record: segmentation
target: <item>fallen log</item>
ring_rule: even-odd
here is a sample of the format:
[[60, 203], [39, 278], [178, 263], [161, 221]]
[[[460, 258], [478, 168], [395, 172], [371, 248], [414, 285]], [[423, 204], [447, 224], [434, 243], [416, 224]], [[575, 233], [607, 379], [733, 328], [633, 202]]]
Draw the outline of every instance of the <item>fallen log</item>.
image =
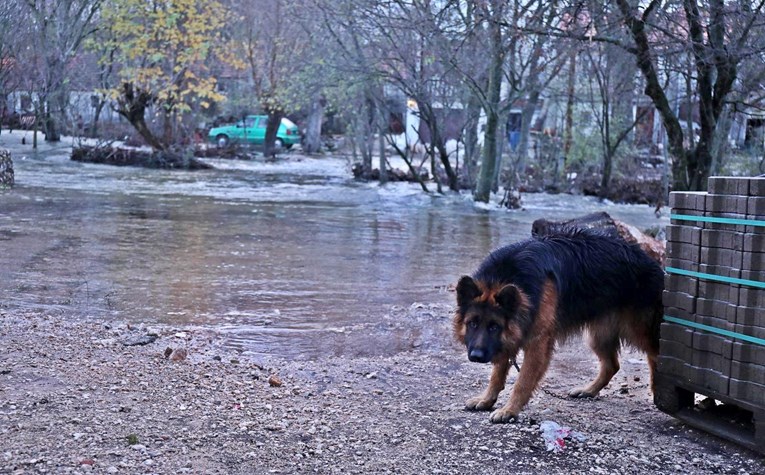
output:
[[532, 236], [543, 236], [556, 234], [577, 229], [598, 229], [611, 234], [620, 236], [628, 242], [637, 244], [651, 257], [663, 265], [665, 257], [665, 247], [664, 243], [642, 232], [634, 226], [613, 219], [607, 212], [598, 212], [575, 218], [571, 220], [557, 222], [539, 219], [532, 223]]

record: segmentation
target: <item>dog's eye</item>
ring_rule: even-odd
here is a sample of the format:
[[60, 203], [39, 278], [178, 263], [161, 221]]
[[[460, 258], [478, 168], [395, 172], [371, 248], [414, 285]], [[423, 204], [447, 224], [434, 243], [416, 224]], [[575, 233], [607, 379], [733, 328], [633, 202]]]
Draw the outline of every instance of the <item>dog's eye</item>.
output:
[[500, 328], [499, 325], [495, 324], [491, 324], [488, 329], [491, 332], [495, 332], [499, 331]]
[[467, 323], [468, 328], [472, 329], [476, 329], [478, 326], [477, 322], [475, 321], [471, 321]]

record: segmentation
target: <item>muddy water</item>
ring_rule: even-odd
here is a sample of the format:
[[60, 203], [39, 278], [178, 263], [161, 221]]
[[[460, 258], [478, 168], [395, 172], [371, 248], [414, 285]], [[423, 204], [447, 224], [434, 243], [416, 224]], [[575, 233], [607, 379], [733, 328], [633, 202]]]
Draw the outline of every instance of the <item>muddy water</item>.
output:
[[323, 354], [348, 355], [387, 354], [416, 347], [438, 350], [449, 346], [442, 315], [455, 297], [445, 289], [461, 275], [470, 272], [490, 249], [527, 237], [532, 220], [539, 218], [562, 219], [601, 209], [642, 228], [659, 224], [649, 207], [604, 205], [586, 197], [527, 195], [525, 212], [478, 209], [465, 198], [428, 196], [406, 183], [382, 187], [350, 181], [347, 163], [338, 159], [290, 159], [277, 163], [212, 161], [217, 170], [201, 172], [173, 172], [70, 163], [64, 148], [35, 152], [15, 147], [17, 188], [0, 194], [0, 305], [10, 309], [32, 309], [63, 314], [70, 318], [100, 318], [146, 323], [195, 324], [215, 327], [225, 335], [226, 344], [263, 357], [312, 358]]

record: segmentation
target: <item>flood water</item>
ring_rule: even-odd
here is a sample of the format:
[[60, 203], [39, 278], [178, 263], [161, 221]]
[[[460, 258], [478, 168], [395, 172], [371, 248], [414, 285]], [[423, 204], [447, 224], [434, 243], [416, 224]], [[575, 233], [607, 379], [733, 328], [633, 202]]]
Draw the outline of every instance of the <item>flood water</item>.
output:
[[384, 187], [352, 181], [346, 161], [330, 158], [281, 160], [277, 162], [210, 160], [216, 171], [178, 172], [113, 167], [70, 162], [66, 147], [45, 148], [36, 153], [17, 145], [19, 135], [2, 134], [0, 146], [12, 148], [18, 186], [0, 193], [0, 306], [10, 310], [37, 310], [77, 318], [115, 320], [139, 323], [213, 326], [224, 335], [224, 344], [261, 357], [312, 358], [322, 355], [380, 355], [420, 347], [437, 351], [449, 343], [441, 320], [436, 335], [433, 321], [412, 318], [407, 310], [413, 305], [424, 310], [418, 313], [443, 319], [443, 311], [455, 297], [446, 287], [473, 269], [492, 248], [528, 237], [531, 224], [536, 218], [563, 219], [598, 210], [643, 228], [662, 223], [648, 206], [604, 205], [589, 197], [524, 195], [525, 212], [477, 208], [469, 199], [453, 195], [445, 197], [426, 195], [414, 184], [392, 184]]

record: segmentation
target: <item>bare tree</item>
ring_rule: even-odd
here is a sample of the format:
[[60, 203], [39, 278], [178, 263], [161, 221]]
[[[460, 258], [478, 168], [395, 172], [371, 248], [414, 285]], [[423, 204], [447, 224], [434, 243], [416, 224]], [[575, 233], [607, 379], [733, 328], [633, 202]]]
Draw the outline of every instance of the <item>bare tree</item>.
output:
[[361, 2], [324, 2], [322, 6], [327, 30], [338, 45], [338, 50], [345, 61], [337, 66], [360, 82], [356, 86], [364, 100], [360, 101], [360, 116], [365, 119], [361, 122], [364, 167], [371, 167], [372, 133], [385, 134], [387, 129], [385, 85], [391, 86], [416, 103], [416, 112], [421, 122], [426, 125], [427, 133], [422, 142], [426, 147], [437, 180], [439, 168], [446, 176], [446, 185], [453, 190], [458, 190], [457, 171], [453, 165], [447, 146], [446, 122], [450, 111], [458, 100], [460, 82], [450, 61], [456, 50], [456, 37], [444, 34], [456, 22], [454, 2], [419, 2], [366, 0]]
[[630, 133], [643, 117], [644, 111], [637, 114], [633, 117], [631, 113], [631, 94], [626, 95], [627, 100], [626, 104], [624, 90], [630, 91], [634, 84], [634, 76], [628, 68], [625, 75], [625, 70], [620, 67], [619, 56], [610, 53], [615, 53], [606, 45], [602, 45], [597, 51], [592, 48], [585, 50], [586, 66], [586, 81], [588, 88], [587, 101], [591, 106], [601, 144], [602, 172], [599, 193], [600, 197], [607, 197], [614, 166], [614, 161], [620, 146], [624, 144]]
[[8, 95], [19, 87], [18, 79], [18, 52], [21, 45], [20, 36], [21, 28], [19, 24], [18, 19], [21, 13], [18, 3], [10, 1], [0, 4], [0, 123], [14, 111], [9, 111], [8, 102]]
[[259, 0], [255, 9], [252, 1], [246, 0], [233, 1], [234, 10], [241, 14], [234, 30], [234, 35], [242, 46], [241, 56], [247, 66], [253, 90], [261, 108], [268, 114], [264, 148], [265, 155], [273, 155], [277, 147], [277, 133], [282, 120], [290, 107], [297, 105], [297, 101], [291, 96], [308, 47], [308, 36], [298, 21], [289, 20], [293, 10], [302, 8], [302, 3], [294, 0]]
[[69, 99], [67, 86], [70, 73], [68, 69], [71, 62], [80, 51], [84, 40], [96, 30], [95, 22], [102, 0], [25, 0], [26, 12], [32, 19], [29, 26], [34, 33], [32, 39], [36, 45], [33, 50], [40, 54], [40, 58], [26, 58], [29, 62], [38, 64], [40, 75], [36, 90], [43, 111], [46, 141], [60, 141], [61, 126], [64, 122]]
[[[543, 92], [560, 71], [564, 61], [561, 54], [565, 46], [551, 44], [549, 38], [525, 34], [524, 28], [544, 29], [560, 19], [556, 2], [532, 2], [519, 0], [511, 2], [485, 2], [480, 4], [469, 2], [461, 6], [464, 39], [461, 43], [460, 55], [452, 58], [455, 67], [472, 94], [467, 104], [480, 104], [486, 116], [486, 124], [480, 176], [476, 185], [475, 200], [488, 202], [490, 190], [496, 190], [501, 162], [501, 152], [504, 141], [501, 132], [512, 108], [521, 107], [521, 121], [520, 140], [514, 153], [509, 180], [505, 185], [506, 189], [515, 189], [518, 185], [516, 177], [525, 171], [527, 160], [531, 122]], [[475, 122], [467, 129], [466, 148], [471, 149], [474, 139]], [[485, 54], [487, 44], [490, 52]]]
[[[588, 23], [577, 29], [553, 29], [536, 33], [614, 44], [632, 54], [643, 77], [645, 94], [651, 99], [662, 120], [667, 137], [668, 150], [672, 158], [673, 186], [676, 190], [704, 190], [713, 165], [713, 153], [725, 136], [718, 131], [718, 126], [724, 126], [726, 109], [738, 77], [739, 69], [750, 61], [761, 61], [765, 46], [761, 40], [763, 33], [763, 0], [727, 2], [723, 0], [666, 2], [655, 0], [644, 3], [616, 0], [607, 4], [619, 20], [603, 30], [595, 31]], [[676, 64], [681, 64], [684, 57], [690, 57], [695, 68], [691, 80], [694, 106], [699, 118], [699, 135], [697, 140], [689, 140], [688, 131], [683, 130], [676, 100], [678, 96]], [[574, 0], [565, 6], [570, 11], [589, 11], [590, 5], [586, 0]], [[628, 39], [622, 40], [618, 32], [626, 32]]]
[[505, 53], [503, 42], [502, 22], [504, 18], [504, 10], [506, 2], [502, 0], [493, 0], [485, 4], [484, 15], [487, 21], [489, 44], [489, 53], [490, 63], [488, 73], [488, 83], [487, 92], [484, 99], [484, 110], [487, 117], [482, 162], [474, 197], [476, 201], [488, 202], [494, 181], [495, 171], [497, 167], [497, 138], [499, 126], [499, 113], [502, 76]]
[[[631, 57], [624, 54], [623, 50], [614, 44], [602, 42], [595, 42], [581, 49], [582, 66], [583, 72], [581, 78], [586, 88], [587, 102], [590, 106], [601, 144], [602, 171], [599, 193], [602, 198], [608, 195], [611, 178], [614, 170], [614, 161], [621, 146], [626, 143], [629, 135], [645, 114], [645, 110], [633, 114], [633, 103], [637, 70]], [[610, 12], [598, 2], [592, 2], [590, 6], [590, 14], [587, 19], [591, 27], [598, 31], [606, 30], [613, 21], [614, 12]], [[566, 122], [568, 127], [571, 116], [567, 108]]]

